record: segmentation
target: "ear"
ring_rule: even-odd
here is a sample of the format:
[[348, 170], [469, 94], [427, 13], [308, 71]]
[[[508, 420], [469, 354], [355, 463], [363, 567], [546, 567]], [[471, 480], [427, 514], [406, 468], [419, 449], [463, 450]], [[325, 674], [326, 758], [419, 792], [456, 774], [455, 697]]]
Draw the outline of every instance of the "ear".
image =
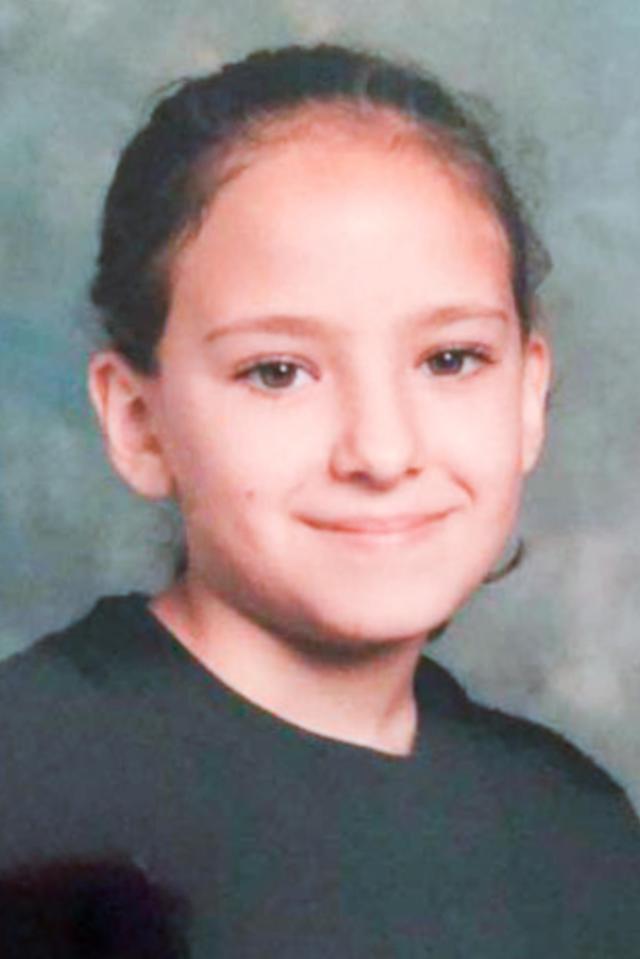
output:
[[535, 466], [540, 456], [546, 432], [546, 416], [552, 366], [550, 347], [545, 337], [535, 331], [529, 337], [524, 346], [523, 388], [522, 401], [522, 468], [524, 473], [529, 473]]
[[169, 497], [172, 492], [171, 475], [166, 465], [154, 422], [152, 402], [152, 378], [134, 370], [124, 358], [113, 351], [105, 350], [94, 354], [89, 364], [88, 387], [93, 406], [99, 421], [109, 459], [117, 473], [137, 493], [147, 498], [158, 499]]

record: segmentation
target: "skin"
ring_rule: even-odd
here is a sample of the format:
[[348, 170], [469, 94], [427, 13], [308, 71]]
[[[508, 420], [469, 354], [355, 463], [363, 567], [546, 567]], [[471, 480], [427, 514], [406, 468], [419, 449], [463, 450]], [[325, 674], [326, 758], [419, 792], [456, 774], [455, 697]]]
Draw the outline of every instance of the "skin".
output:
[[460, 176], [418, 146], [395, 149], [362, 138], [330, 140], [318, 133], [266, 147], [217, 193], [196, 235], [183, 245], [173, 264], [170, 308], [154, 377], [142, 376], [112, 351], [101, 352], [91, 361], [90, 386], [112, 461], [126, 482], [146, 497], [176, 496], [184, 517], [189, 556], [188, 574], [152, 602], [155, 613], [204, 665], [242, 695], [291, 723], [330, 737], [392, 753], [411, 752], [416, 720], [411, 679], [426, 635], [451, 617], [496, 562], [516, 518], [523, 478], [537, 460], [543, 438], [549, 363], [548, 347], [537, 333], [523, 340], [510, 287], [510, 251], [495, 215]]

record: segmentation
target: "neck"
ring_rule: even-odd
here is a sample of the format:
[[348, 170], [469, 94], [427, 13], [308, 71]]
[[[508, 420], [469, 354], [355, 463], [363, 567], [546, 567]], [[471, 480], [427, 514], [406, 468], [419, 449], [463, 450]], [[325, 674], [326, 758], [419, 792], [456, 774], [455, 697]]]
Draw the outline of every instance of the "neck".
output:
[[187, 583], [178, 583], [152, 601], [151, 608], [158, 618], [204, 667], [245, 698], [286, 721], [317, 734], [395, 755], [407, 755], [412, 751], [417, 725], [417, 711], [413, 689], [414, 676], [424, 638], [399, 641], [387, 644], [352, 643], [349, 647], [315, 641], [298, 642], [276, 634]]

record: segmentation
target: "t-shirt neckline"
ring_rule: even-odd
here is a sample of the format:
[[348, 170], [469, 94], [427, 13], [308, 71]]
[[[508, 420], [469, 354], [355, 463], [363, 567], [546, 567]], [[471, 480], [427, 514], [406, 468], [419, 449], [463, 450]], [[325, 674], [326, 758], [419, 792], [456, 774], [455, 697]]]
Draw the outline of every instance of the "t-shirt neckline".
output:
[[418, 696], [418, 720], [413, 749], [408, 754], [394, 754], [373, 747], [336, 738], [303, 727], [256, 703], [228, 684], [215, 673], [205, 667], [168, 627], [158, 618], [150, 607], [151, 597], [141, 593], [130, 595], [131, 604], [129, 608], [136, 616], [138, 628], [147, 633], [151, 633], [154, 641], [162, 650], [163, 655], [188, 673], [190, 686], [196, 691], [207, 709], [224, 707], [255, 727], [259, 727], [303, 748], [327, 751], [392, 769], [410, 768], [421, 758], [426, 749], [426, 719], [424, 705]]

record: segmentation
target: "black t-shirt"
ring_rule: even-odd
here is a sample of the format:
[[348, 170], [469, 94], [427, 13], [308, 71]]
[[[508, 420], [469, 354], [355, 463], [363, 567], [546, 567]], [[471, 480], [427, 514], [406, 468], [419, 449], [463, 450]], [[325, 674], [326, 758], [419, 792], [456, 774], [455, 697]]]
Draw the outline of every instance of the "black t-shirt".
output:
[[[416, 749], [410, 757], [395, 757], [309, 733], [246, 701], [205, 670], [150, 614], [144, 596], [104, 600], [81, 622], [0, 666], [0, 869], [13, 895], [20, 865], [36, 870], [64, 863], [64, 876], [111, 869], [114, 862], [126, 864], [181, 903], [180, 920], [192, 959], [419, 959], [527, 959], [533, 957], [618, 959], [640, 955], [640, 831], [622, 791], [588, 760], [549, 730], [475, 705], [441, 667], [425, 658], [415, 679], [421, 717]], [[68, 950], [69, 959], [90, 954]], [[140, 902], [132, 901], [133, 924]], [[0, 894], [0, 935], [4, 902]]]

